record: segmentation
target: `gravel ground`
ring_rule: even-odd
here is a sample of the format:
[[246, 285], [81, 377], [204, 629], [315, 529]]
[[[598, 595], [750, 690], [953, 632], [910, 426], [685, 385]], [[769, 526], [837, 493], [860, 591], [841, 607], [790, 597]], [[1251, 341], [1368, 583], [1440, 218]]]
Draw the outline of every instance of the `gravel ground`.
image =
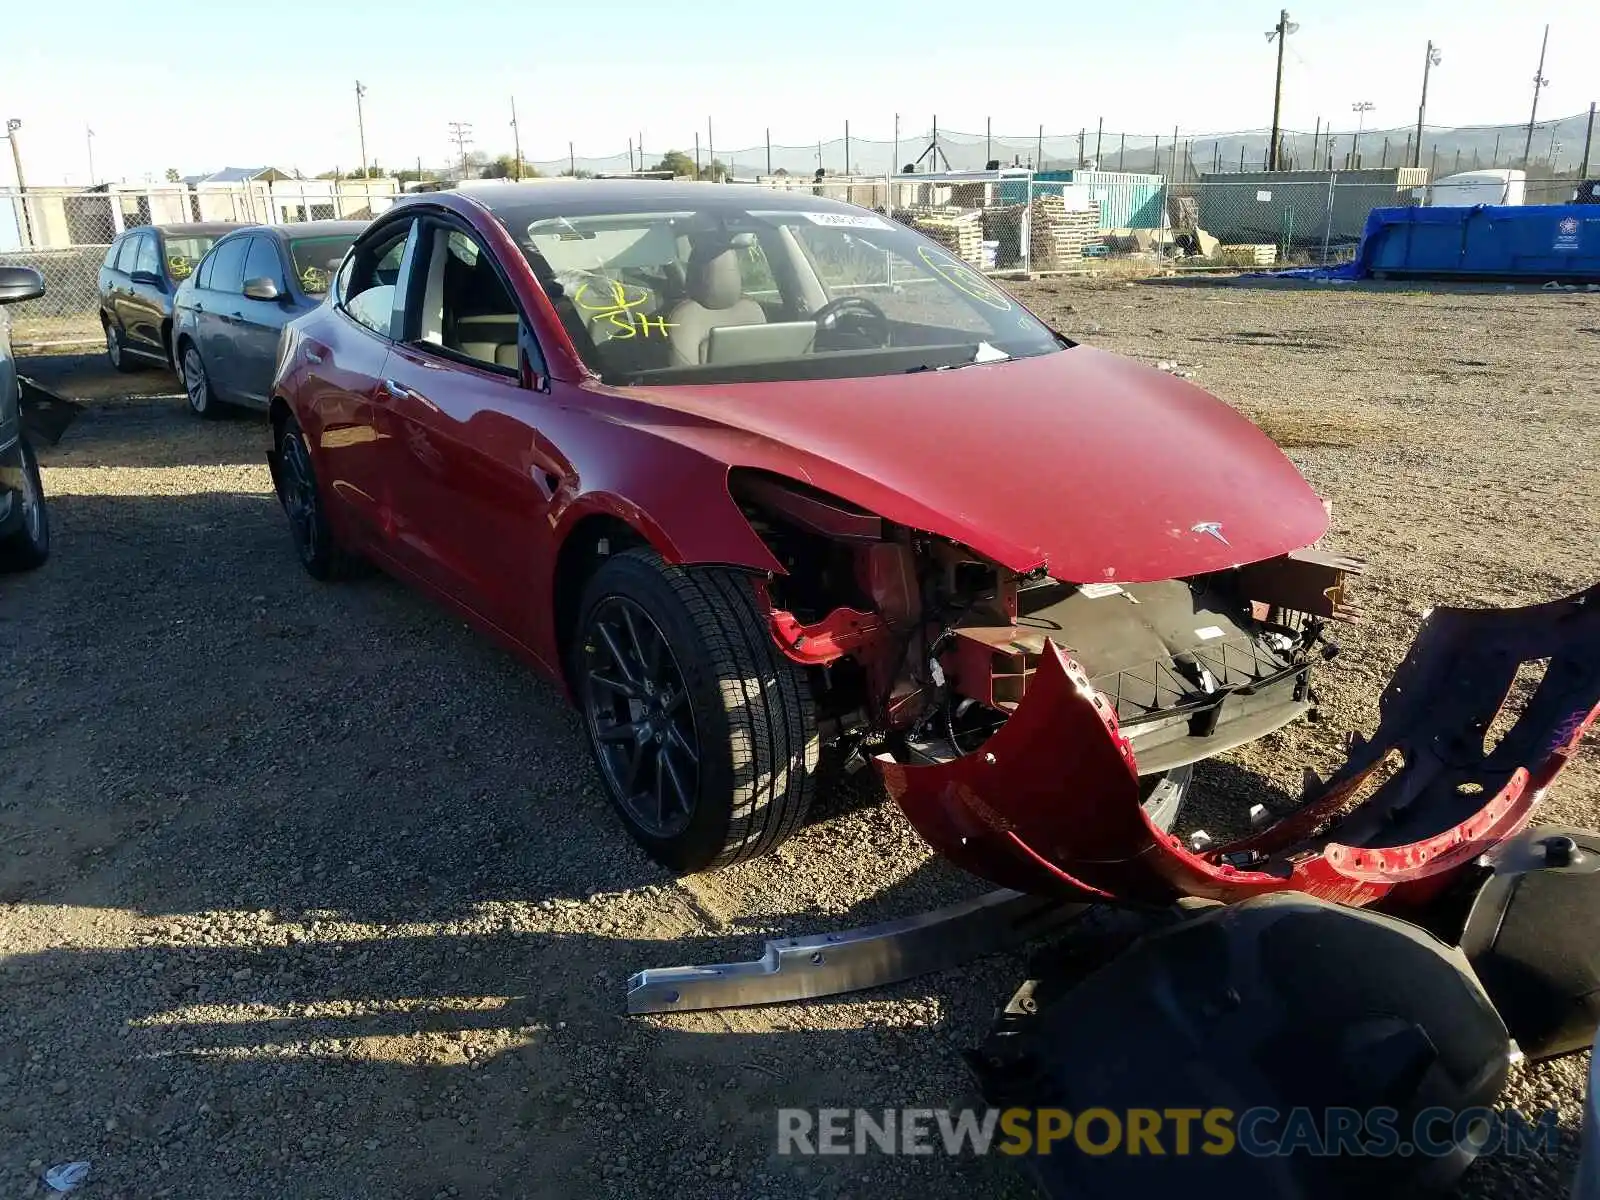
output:
[[[267, 435], [259, 417], [193, 422], [164, 376], [113, 377], [85, 359], [30, 359], [26, 369], [87, 408], [44, 461], [57, 547], [44, 571], [0, 580], [0, 1195], [35, 1195], [40, 1168], [73, 1158], [93, 1161], [92, 1197], [673, 1195], [1025, 1197], [1030, 1189], [1009, 1163], [881, 1158], [795, 1161], [775, 1157], [773, 1110], [781, 1105], [953, 1105], [973, 1099], [958, 1059], [1020, 976], [1007, 956], [863, 996], [759, 1010], [632, 1019], [619, 1016], [626, 975], [645, 966], [748, 957], [762, 937], [823, 930], [910, 913], [978, 890], [928, 855], [908, 826], [865, 787], [837, 798], [776, 858], [709, 877], [673, 880], [632, 848], [605, 807], [573, 718], [554, 691], [452, 618], [385, 579], [319, 587], [298, 572], [261, 458]], [[1170, 361], [1264, 423], [1335, 506], [1333, 545], [1371, 560], [1360, 590], [1368, 615], [1324, 677], [1324, 715], [1206, 770], [1199, 804], [1208, 816], [1336, 764], [1343, 735], [1373, 726], [1376, 695], [1428, 604], [1549, 600], [1592, 581], [1600, 538], [1600, 296], [1340, 293], [1041, 282], [1017, 290], [1075, 336], [1152, 361]], [[1473, 1168], [1464, 1195], [1557, 1196], [1569, 1175], [1584, 1059], [1519, 1072], [1507, 1101], [1527, 1111], [1559, 1106], [1569, 1138], [1556, 1160]], [[1600, 757], [1591, 750], [1557, 785], [1549, 816], [1600, 825]]]

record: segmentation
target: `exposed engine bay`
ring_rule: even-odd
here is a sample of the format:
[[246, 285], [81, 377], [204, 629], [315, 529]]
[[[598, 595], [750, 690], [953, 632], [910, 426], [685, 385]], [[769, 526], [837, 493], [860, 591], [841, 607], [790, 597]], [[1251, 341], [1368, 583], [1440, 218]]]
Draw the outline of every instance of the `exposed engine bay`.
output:
[[773, 635], [788, 658], [814, 668], [813, 686], [824, 736], [850, 754], [879, 744], [902, 763], [939, 764], [979, 750], [1023, 704], [1049, 642], [1073, 658], [1110, 709], [1135, 752], [1140, 776], [1154, 777], [1253, 740], [1304, 715], [1316, 701], [1310, 677], [1315, 663], [1339, 653], [1329, 625], [1355, 615], [1345, 598], [1346, 578], [1360, 570], [1358, 562], [1310, 549], [1193, 578], [1137, 583], [1054, 579], [1045, 565], [1020, 574], [944, 538], [902, 527], [797, 482], [753, 472], [734, 472], [730, 486], [744, 513], [787, 572], [766, 585]]

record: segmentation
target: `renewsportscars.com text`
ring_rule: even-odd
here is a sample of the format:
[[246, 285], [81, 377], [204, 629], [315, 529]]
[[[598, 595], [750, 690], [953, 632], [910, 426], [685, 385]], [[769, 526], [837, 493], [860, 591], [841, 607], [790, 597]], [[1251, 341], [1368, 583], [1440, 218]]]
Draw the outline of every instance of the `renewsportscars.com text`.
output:
[[1090, 1108], [1075, 1112], [1062, 1109], [779, 1109], [777, 1116], [777, 1148], [779, 1155], [954, 1155], [1082, 1153], [1087, 1155], [1218, 1156], [1240, 1153], [1255, 1156], [1447, 1156], [1464, 1147], [1477, 1154], [1514, 1157], [1554, 1151], [1558, 1140], [1558, 1114], [1549, 1110], [1533, 1119], [1488, 1108], [1427, 1108], [1408, 1122], [1393, 1108], [1277, 1109], [1263, 1106], [1244, 1110], [1199, 1108], [1125, 1109]]

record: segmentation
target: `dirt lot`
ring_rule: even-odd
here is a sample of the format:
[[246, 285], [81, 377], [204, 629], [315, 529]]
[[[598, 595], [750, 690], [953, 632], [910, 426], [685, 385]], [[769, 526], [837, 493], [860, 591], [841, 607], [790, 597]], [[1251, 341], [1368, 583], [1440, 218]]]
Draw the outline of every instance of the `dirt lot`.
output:
[[[57, 539], [53, 561], [35, 576], [0, 579], [0, 1121], [0, 1195], [32, 1195], [41, 1166], [91, 1159], [94, 1197], [823, 1196], [1025, 1197], [1030, 1189], [1008, 1163], [877, 1158], [794, 1161], [774, 1155], [778, 1105], [942, 1106], [972, 1099], [958, 1060], [1019, 976], [1005, 957], [865, 996], [762, 1010], [639, 1020], [619, 1016], [626, 975], [643, 966], [749, 957], [763, 936], [817, 931], [909, 913], [976, 889], [929, 857], [904, 821], [863, 793], [835, 800], [778, 858], [710, 877], [674, 881], [632, 848], [605, 807], [573, 719], [554, 692], [459, 623], [385, 579], [319, 587], [298, 572], [262, 461], [266, 429], [256, 417], [199, 424], [160, 376], [110, 377], [88, 359], [33, 359], [26, 368], [88, 407], [44, 461]], [[1324, 714], [1236, 757], [1263, 777], [1240, 788], [1238, 770], [1209, 770], [1198, 803], [1208, 820], [1259, 791], [1296, 788], [1301, 767], [1331, 768], [1346, 732], [1373, 726], [1376, 695], [1428, 604], [1550, 600], [1594, 579], [1600, 531], [1600, 296], [1551, 293], [1405, 294], [1040, 282], [1017, 289], [1076, 337], [1185, 371], [1265, 424], [1335, 507], [1332, 545], [1371, 560], [1361, 592], [1368, 615], [1323, 677]], [[1584, 1060], [1520, 1072], [1508, 1101], [1528, 1111], [1559, 1104], [1569, 1139], [1557, 1160], [1475, 1167], [1467, 1195], [1560, 1196], [1569, 1177]], [[1600, 825], [1600, 748], [1592, 744], [1547, 805], [1550, 817]]]

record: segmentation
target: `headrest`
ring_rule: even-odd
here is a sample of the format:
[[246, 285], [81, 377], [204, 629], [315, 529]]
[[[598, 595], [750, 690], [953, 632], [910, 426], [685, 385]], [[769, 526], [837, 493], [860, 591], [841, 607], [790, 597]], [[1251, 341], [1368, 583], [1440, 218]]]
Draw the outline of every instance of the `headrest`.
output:
[[688, 261], [686, 285], [689, 298], [707, 309], [717, 310], [731, 308], [742, 298], [743, 290], [737, 249], [724, 239], [695, 241]]

